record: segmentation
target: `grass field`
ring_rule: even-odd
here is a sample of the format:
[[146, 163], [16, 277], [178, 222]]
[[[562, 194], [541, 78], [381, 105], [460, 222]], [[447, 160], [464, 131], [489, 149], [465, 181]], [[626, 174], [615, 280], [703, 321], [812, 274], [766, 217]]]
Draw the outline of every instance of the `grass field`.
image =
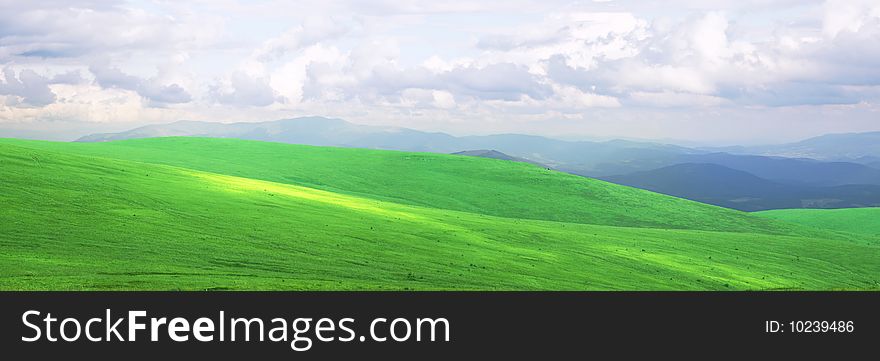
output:
[[850, 209], [791, 209], [767, 211], [755, 213], [769, 218], [825, 229], [861, 234], [870, 236], [875, 239], [880, 239], [880, 208], [852, 208]]
[[529, 164], [462, 156], [309, 146], [227, 139], [193, 138], [174, 137], [130, 140], [104, 143], [71, 143], [20, 141], [13, 143], [32, 148], [81, 155], [107, 157], [156, 164], [161, 164], [214, 173], [295, 185], [404, 204], [514, 218], [624, 226], [789, 233], [792, 228], [779, 223], [712, 206], [549, 170]]
[[527, 164], [461, 156], [315, 147], [234, 140], [191, 138], [160, 138], [90, 144], [0, 140], [0, 289], [318, 289], [623, 290], [872, 289], [880, 289], [880, 242], [863, 234], [829, 231], [716, 207], [551, 171]]

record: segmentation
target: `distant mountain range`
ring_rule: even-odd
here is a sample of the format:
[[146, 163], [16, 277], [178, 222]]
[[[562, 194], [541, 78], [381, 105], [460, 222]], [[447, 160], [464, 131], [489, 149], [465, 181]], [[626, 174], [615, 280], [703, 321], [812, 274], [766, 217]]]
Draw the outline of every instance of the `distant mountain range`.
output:
[[842, 185], [826, 187], [784, 184], [764, 179], [747, 172], [733, 169], [717, 164], [693, 163], [683, 163], [653, 170], [600, 178], [606, 181], [697, 201], [745, 211], [753, 211], [788, 208], [843, 208], [880, 206], [880, 185]]
[[721, 165], [733, 169], [750, 173], [756, 176], [780, 183], [798, 185], [821, 186], [832, 186], [854, 184], [869, 184], [880, 185], [880, 169], [874, 168], [861, 164], [846, 162], [824, 162], [811, 159], [774, 157], [750, 155], [736, 155], [724, 153], [709, 153], [711, 154], [685, 155], [678, 157], [674, 163], [705, 163]]
[[851, 134], [833, 134], [789, 144], [754, 147], [692, 148], [659, 143], [616, 140], [600, 142], [580, 141], [566, 141], [531, 135], [509, 134], [458, 137], [447, 134], [394, 127], [356, 125], [343, 120], [318, 117], [306, 117], [265, 122], [223, 123], [184, 121], [142, 127], [119, 133], [95, 134], [80, 138], [79, 142], [91, 142], [167, 136], [194, 136], [230, 138], [314, 145], [447, 153], [528, 162], [570, 173], [614, 182], [742, 210], [757, 210], [790, 207], [846, 207], [875, 205], [876, 186], [880, 186], [880, 132]]
[[821, 136], [790, 144], [751, 148], [750, 152], [756, 154], [811, 158], [820, 160], [869, 161], [878, 161], [880, 156], [880, 132], [832, 134]]
[[707, 150], [739, 154], [748, 154], [797, 158], [808, 158], [827, 161], [843, 161], [877, 165], [880, 161], [880, 132], [867, 132], [863, 133], [852, 133], [830, 134], [812, 138], [793, 143], [747, 147], [741, 146], [709, 148], [703, 148]]

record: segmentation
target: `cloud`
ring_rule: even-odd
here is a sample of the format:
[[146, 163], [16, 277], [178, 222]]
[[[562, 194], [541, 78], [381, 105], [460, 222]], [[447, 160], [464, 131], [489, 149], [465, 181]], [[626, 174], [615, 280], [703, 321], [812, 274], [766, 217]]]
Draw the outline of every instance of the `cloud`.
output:
[[133, 51], [145, 51], [153, 54], [162, 51], [184, 48], [195, 49], [212, 42], [222, 23], [213, 18], [197, 14], [170, 16], [138, 8], [126, 2], [113, 0], [96, 0], [71, 2], [57, 1], [4, 1], [0, 7], [0, 62], [15, 60], [22, 62], [36, 62], [52, 59], [72, 58], [96, 55], [106, 57]]
[[[770, 33], [771, 38], [758, 41], [739, 36], [745, 29], [734, 27], [724, 13], [709, 12], [688, 17], [679, 22], [656, 21], [644, 28], [637, 27], [621, 33], [612, 33], [598, 40], [585, 40], [580, 50], [587, 53], [593, 52], [597, 41], [606, 43], [619, 41], [632, 50], [626, 55], [609, 58], [595, 53], [588, 62], [579, 61], [584, 57], [576, 51], [559, 51], [542, 61], [547, 77], [557, 83], [573, 85], [582, 89], [630, 99], [629, 104], [644, 106], [729, 106], [735, 104], [751, 106], [782, 106], [836, 104], [855, 104], [876, 98], [876, 92], [843, 86], [880, 86], [880, 51], [864, 44], [880, 43], [880, 21], [870, 15], [863, 15], [856, 28], [835, 29], [833, 38], [817, 38], [810, 32], [781, 35]], [[873, 13], [864, 9], [863, 14]]]
[[526, 33], [518, 34], [496, 34], [490, 35], [480, 38], [476, 44], [479, 49], [490, 50], [508, 51], [519, 48], [531, 48], [554, 44], [559, 42], [565, 38], [571, 30], [566, 25], [561, 28], [548, 30], [543, 28], [539, 28]]
[[66, 72], [57, 74], [52, 77], [51, 84], [65, 84], [69, 85], [78, 84], [82, 83], [86, 81], [79, 70], [71, 70]]
[[533, 99], [545, 99], [551, 92], [550, 87], [541, 83], [540, 78], [529, 72], [527, 68], [509, 63], [498, 63], [479, 68], [475, 67], [469, 67], [457, 68], [451, 71], [439, 74], [436, 79], [435, 85], [439, 90], [444, 87], [453, 92], [473, 96], [480, 99], [497, 100], [518, 100], [522, 96], [528, 96]]
[[529, 72], [527, 68], [509, 63], [492, 64], [481, 67], [473, 65], [454, 67], [446, 71], [433, 72], [423, 67], [417, 67], [402, 69], [385, 64], [376, 66], [365, 74], [358, 74], [350, 67], [339, 67], [329, 63], [313, 63], [307, 68], [306, 97], [313, 99], [325, 99], [333, 96], [348, 99], [356, 98], [364, 99], [398, 95], [407, 89], [418, 89], [443, 92], [458, 97], [480, 100], [493, 100], [516, 101], [525, 96], [535, 99], [544, 99], [552, 94], [552, 89], [549, 85], [542, 83], [540, 77]]
[[630, 94], [628, 99], [632, 104], [641, 106], [664, 107], [678, 107], [682, 108], [689, 107], [709, 107], [723, 105], [729, 102], [725, 99], [717, 96], [671, 91], [647, 92], [637, 91]]
[[33, 70], [29, 69], [21, 69], [16, 76], [16, 70], [10, 67], [4, 67], [2, 74], [3, 80], [0, 84], [0, 95], [11, 96], [6, 99], [7, 105], [14, 106], [22, 105], [27, 106], [41, 107], [56, 102], [56, 95], [50, 87], [50, 85], [59, 84], [78, 84], [84, 81], [78, 71], [71, 71], [64, 73], [57, 74], [50, 78], [39, 74]]
[[332, 18], [322, 17], [309, 17], [301, 24], [285, 32], [279, 36], [265, 41], [261, 47], [254, 53], [254, 58], [262, 62], [269, 62], [280, 58], [291, 52], [300, 50], [323, 41], [339, 38], [349, 32], [352, 29], [345, 23]]
[[871, 21], [876, 21], [880, 14], [877, 3], [870, 0], [828, 0], [823, 6], [824, 14], [822, 24], [822, 31], [825, 36], [832, 39], [842, 32], [849, 32], [853, 33], [858, 32], [864, 27], [869, 27]]
[[97, 83], [101, 86], [107, 88], [117, 88], [129, 90], [136, 90], [141, 86], [142, 80], [136, 77], [123, 73], [120, 69], [104, 65], [94, 65], [89, 68], [89, 70], [94, 76]]
[[215, 100], [222, 104], [259, 107], [273, 104], [276, 100], [280, 100], [278, 95], [270, 85], [268, 79], [263, 77], [254, 78], [242, 72], [236, 72], [231, 75], [228, 84], [220, 84], [213, 86], [211, 92]]
[[133, 2], [109, 0], [18, 2], [0, 1], [0, 119], [58, 119], [66, 116], [98, 121], [142, 118], [165, 119], [186, 115], [188, 119], [229, 120], [280, 118], [304, 114], [336, 116], [359, 122], [386, 122], [419, 128], [447, 125], [465, 133], [502, 129], [544, 129], [544, 123], [593, 131], [663, 132], [685, 117], [693, 128], [701, 120], [719, 123], [705, 131], [723, 133], [734, 126], [720, 123], [753, 108], [786, 115], [778, 120], [795, 129], [793, 119], [816, 119], [833, 107], [840, 124], [849, 124], [844, 112], [858, 108], [863, 120], [880, 106], [880, 23], [880, 5], [875, 1], [720, 0], [716, 1], [672, 0], [661, 3], [631, 0], [607, 2], [552, 0], [523, 0], [464, 2], [330, 0], [308, 6], [276, 0], [261, 2]]
[[447, 91], [433, 90], [431, 93], [431, 105], [438, 108], [449, 109], [453, 108], [456, 104], [453, 94]]
[[137, 90], [138, 93], [150, 100], [155, 102], [167, 104], [185, 103], [190, 102], [192, 98], [189, 93], [178, 84], [162, 85], [147, 81], [140, 86]]
[[10, 68], [3, 68], [4, 83], [0, 83], [0, 95], [11, 95], [17, 97], [12, 99], [7, 99], [7, 105], [14, 105], [18, 103], [20, 97], [20, 102], [32, 106], [43, 106], [55, 102], [56, 97], [49, 87], [50, 80], [37, 74], [34, 70], [27, 69], [23, 70], [16, 76], [15, 71]]
[[93, 65], [89, 67], [89, 71], [94, 75], [96, 83], [105, 88], [110, 88], [123, 89], [133, 91], [151, 101], [161, 104], [167, 104], [186, 103], [192, 100], [191, 95], [178, 84], [162, 84], [156, 79], [143, 79], [130, 75], [124, 73], [117, 68], [105, 65]]

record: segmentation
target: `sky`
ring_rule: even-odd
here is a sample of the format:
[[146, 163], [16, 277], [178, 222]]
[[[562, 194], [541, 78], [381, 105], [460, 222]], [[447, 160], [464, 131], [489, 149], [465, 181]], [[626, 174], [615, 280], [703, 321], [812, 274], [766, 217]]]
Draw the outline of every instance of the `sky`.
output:
[[814, 1], [772, 0], [563, 1], [549, 0], [459, 1], [376, 0], [274, 1], [117, 1], [113, 0], [43, 1], [0, 0], [0, 136], [69, 140], [95, 132], [120, 131], [147, 124], [189, 120], [225, 122], [262, 121], [314, 115], [339, 118], [361, 124], [397, 126], [462, 135], [504, 133], [521, 133], [584, 139], [626, 138], [683, 141], [715, 145], [781, 143], [829, 133], [879, 131], [880, 123], [880, 2], [873, 0]]

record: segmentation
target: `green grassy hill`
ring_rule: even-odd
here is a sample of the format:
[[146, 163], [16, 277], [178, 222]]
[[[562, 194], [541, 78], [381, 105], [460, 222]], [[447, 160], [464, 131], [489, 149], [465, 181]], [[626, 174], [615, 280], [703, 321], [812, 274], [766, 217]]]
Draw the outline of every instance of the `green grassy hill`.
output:
[[880, 239], [880, 208], [849, 208], [847, 209], [789, 209], [758, 212], [756, 214], [770, 218], [824, 229], [861, 234], [871, 236], [876, 239]]
[[824, 233], [805, 227], [551, 171], [525, 164], [470, 157], [299, 146], [230, 140], [175, 138], [86, 144], [0, 140], [0, 275], [0, 289], [522, 289], [526, 290], [623, 289], [678, 290], [715, 289], [877, 289], [880, 285], [880, 246], [840, 233]]
[[795, 231], [790, 226], [736, 211], [545, 169], [530, 164], [455, 155], [309, 146], [229, 139], [170, 137], [95, 143], [70, 143], [27, 141], [16, 141], [11, 143], [32, 148], [74, 154], [105, 157], [181, 167], [214, 173], [295, 185], [404, 204], [514, 218], [632, 227], [691, 229], [788, 234]]

